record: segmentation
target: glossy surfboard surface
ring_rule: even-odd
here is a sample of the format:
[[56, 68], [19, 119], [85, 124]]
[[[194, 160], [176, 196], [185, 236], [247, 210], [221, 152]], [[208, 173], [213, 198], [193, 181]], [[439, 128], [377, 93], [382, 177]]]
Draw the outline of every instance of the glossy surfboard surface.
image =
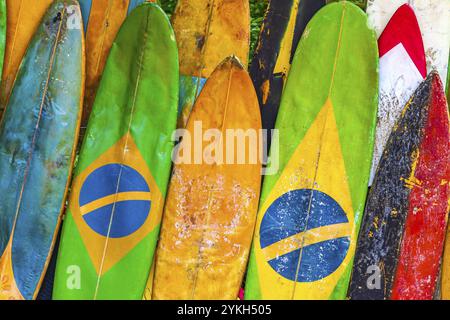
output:
[[427, 75], [426, 61], [421, 32], [415, 15], [413, 10], [409, 5], [405, 4], [399, 8], [393, 16], [378, 40], [380, 56], [380, 99], [378, 111], [378, 118], [373, 162], [369, 184], [372, 185], [375, 174], [386, 144], [394, 126], [398, 119], [406, 103], [417, 88]]
[[445, 87], [446, 83], [448, 62], [449, 60], [450, 34], [450, 29], [448, 24], [450, 12], [450, 0], [442, 0], [438, 1], [434, 0], [368, 0], [367, 9], [370, 24], [375, 30], [378, 36], [382, 33], [392, 16], [399, 7], [406, 3], [413, 8], [418, 20], [422, 35], [427, 61], [427, 70], [429, 74], [434, 68], [438, 71]]
[[[361, 217], [366, 197], [373, 148], [375, 124], [378, 101], [378, 53], [375, 33], [367, 26], [367, 18], [362, 10], [349, 2], [340, 2], [327, 5], [319, 11], [309, 23], [297, 49], [282, 100], [276, 127], [279, 131], [279, 143], [273, 143], [271, 154], [279, 150], [279, 172], [275, 175], [265, 177], [246, 287], [246, 299], [343, 299], [346, 295]], [[321, 56], [321, 63], [317, 63], [317, 56]]]
[[[450, 191], [449, 184], [449, 123], [447, 105], [442, 84], [437, 73], [432, 73], [420, 86], [406, 106], [389, 140], [369, 195], [358, 245], [349, 293], [350, 299], [433, 299], [436, 287], [444, 241]], [[379, 282], [372, 276], [379, 275]]]
[[180, 85], [179, 122], [179, 127], [185, 127], [196, 98], [200, 92], [206, 80], [220, 63], [227, 57], [233, 55], [237, 56], [244, 66], [247, 66], [250, 44], [250, 11], [248, 1], [242, 0], [179, 0], [174, 13], [172, 20], [179, 48], [181, 81]]
[[[263, 128], [269, 130], [274, 129], [282, 94], [294, 55], [301, 37], [308, 23], [317, 12], [320, 9], [328, 3], [337, 1], [329, 0], [271, 0], [269, 4], [262, 26], [257, 48], [250, 67], [250, 74], [257, 92], [262, 116]], [[366, 0], [353, 0], [352, 2], [359, 5], [361, 8], [365, 8]], [[268, 132], [268, 147], [270, 147], [270, 140], [271, 132]]]
[[86, 90], [83, 114], [82, 127], [82, 131], [86, 127], [92, 108], [100, 79], [107, 60], [110, 49], [123, 22], [127, 16], [137, 5], [142, 4], [146, 0], [137, 0], [133, 1], [127, 0], [82, 0], [81, 2], [86, 32]]
[[6, 45], [5, 50], [0, 97], [0, 116], [7, 104], [18, 69], [29, 43], [40, 23], [49, 6], [53, 0], [42, 0], [38, 1], [32, 0], [6, 0], [7, 15], [7, 24]]
[[[175, 167], [166, 204], [160, 242], [158, 246], [153, 294], [154, 300], [236, 300], [241, 286], [247, 264], [257, 212], [261, 183], [261, 163], [257, 156], [259, 145], [257, 136], [261, 128], [261, 122], [256, 94], [249, 76], [240, 63], [234, 57], [226, 59], [209, 78], [195, 105], [186, 130], [193, 135], [197, 124], [201, 122], [203, 133], [210, 129], [217, 130], [218, 136], [214, 138], [218, 146], [222, 140], [223, 155], [231, 143], [225, 136], [228, 130], [254, 131], [256, 139], [244, 147], [246, 158], [245, 164], [239, 164], [237, 153], [223, 164], [217, 158], [207, 163], [199, 163], [191, 156], [194, 154], [191, 142], [185, 137], [181, 143], [178, 155], [182, 154], [183, 159]], [[256, 159], [250, 160], [250, 155], [255, 155]], [[187, 153], [191, 154], [190, 159], [186, 158]], [[203, 151], [208, 154], [207, 147]]]
[[[48, 264], [61, 218], [71, 173], [81, 116], [84, 87], [84, 37], [81, 22], [81, 14], [77, 1], [65, 0], [56, 0], [49, 8], [35, 34], [20, 67], [0, 128], [0, 168], [2, 199], [0, 207], [0, 299], [35, 299]], [[81, 23], [73, 23], [72, 19]]]
[[171, 136], [176, 127], [179, 76], [178, 55], [174, 34], [167, 16], [156, 4], [147, 3], [136, 8], [126, 19], [113, 44], [101, 81], [84, 141], [81, 149], [65, 219], [58, 258], [53, 299], [103, 300], [108, 299], [142, 299], [159, 233], [162, 210], [171, 168], [171, 155], [173, 147]]

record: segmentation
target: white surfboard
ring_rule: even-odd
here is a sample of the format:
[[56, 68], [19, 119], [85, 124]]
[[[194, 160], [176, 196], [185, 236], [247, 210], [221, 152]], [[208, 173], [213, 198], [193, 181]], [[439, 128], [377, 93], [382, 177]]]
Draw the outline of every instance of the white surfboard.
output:
[[450, 0], [368, 0], [367, 13], [369, 17], [369, 22], [376, 32], [380, 36], [392, 16], [399, 7], [407, 2], [414, 10], [418, 20], [422, 34], [426, 53], [428, 74], [434, 69], [438, 71], [445, 87], [446, 86], [447, 72], [449, 58], [450, 36]]

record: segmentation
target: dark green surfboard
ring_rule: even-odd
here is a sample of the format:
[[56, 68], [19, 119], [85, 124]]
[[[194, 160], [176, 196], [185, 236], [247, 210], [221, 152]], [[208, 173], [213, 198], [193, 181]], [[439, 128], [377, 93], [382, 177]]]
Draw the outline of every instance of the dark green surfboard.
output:
[[54, 299], [142, 299], [159, 233], [162, 211], [171, 168], [171, 157], [173, 146], [171, 136], [176, 127], [179, 79], [178, 56], [174, 33], [164, 12], [156, 4], [146, 3], [137, 7], [126, 19], [112, 47], [98, 91], [77, 165], [62, 234], [55, 278]]

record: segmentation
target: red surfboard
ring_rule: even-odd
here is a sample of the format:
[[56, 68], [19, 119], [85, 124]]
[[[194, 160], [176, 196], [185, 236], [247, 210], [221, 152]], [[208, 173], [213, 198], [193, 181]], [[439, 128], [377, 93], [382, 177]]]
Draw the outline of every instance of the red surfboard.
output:
[[378, 42], [380, 57], [380, 95], [374, 155], [370, 180], [371, 186], [378, 166], [387, 142], [393, 128], [400, 115], [403, 108], [406, 103], [420, 84], [427, 77], [426, 57], [420, 27], [413, 9], [407, 3], [398, 9], [392, 17], [379, 39]]
[[413, 165], [412, 173], [408, 182], [411, 188], [406, 226], [400, 251], [398, 265], [392, 293], [392, 299], [409, 300], [429, 300], [433, 299], [439, 277], [440, 267], [446, 233], [447, 217], [449, 208], [450, 188], [450, 175], [449, 120], [448, 107], [443, 86], [438, 74], [433, 74], [428, 104], [429, 108], [427, 122], [424, 129], [422, 142], [417, 154], [417, 158]]

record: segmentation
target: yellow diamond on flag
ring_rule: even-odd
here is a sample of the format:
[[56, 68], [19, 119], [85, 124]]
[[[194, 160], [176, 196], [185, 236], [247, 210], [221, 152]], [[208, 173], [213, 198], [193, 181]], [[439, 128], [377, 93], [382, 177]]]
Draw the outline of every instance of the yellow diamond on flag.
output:
[[95, 269], [99, 275], [103, 275], [124, 257], [154, 229], [160, 222], [162, 197], [161, 193], [148, 167], [130, 134], [127, 134], [88, 167], [74, 180], [70, 204], [70, 210], [76, 223]]
[[340, 279], [350, 262], [355, 243], [354, 214], [342, 151], [332, 101], [328, 100], [313, 123], [291, 158], [271, 192], [262, 206], [258, 221], [255, 248], [259, 276], [266, 280], [261, 286], [262, 295], [268, 299], [328, 299], [335, 287], [336, 282]]

